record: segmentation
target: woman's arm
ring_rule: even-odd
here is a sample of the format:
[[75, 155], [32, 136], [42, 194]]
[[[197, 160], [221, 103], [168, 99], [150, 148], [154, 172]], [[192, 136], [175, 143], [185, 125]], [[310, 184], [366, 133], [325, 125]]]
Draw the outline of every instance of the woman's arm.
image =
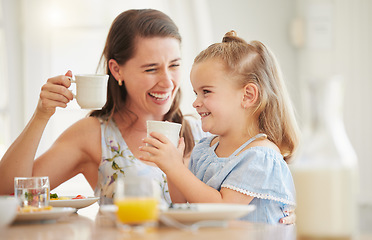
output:
[[[0, 189], [0, 194], [13, 193], [13, 180], [15, 176], [33, 176], [32, 172], [35, 155], [43, 132], [50, 118], [54, 113], [56, 107], [66, 107], [68, 102], [73, 98], [72, 94], [68, 89], [71, 83], [66, 76], [59, 76], [48, 79], [47, 83], [43, 85], [37, 107], [31, 119], [23, 131], [6, 152], [0, 162], [0, 180], [2, 183]], [[71, 73], [70, 71], [65, 74], [71, 77]]]
[[40, 176], [49, 176], [50, 180], [51, 190], [62, 183], [80, 173], [82, 173], [93, 188], [94, 188], [97, 182], [98, 174], [98, 169], [101, 158], [101, 139], [100, 123], [98, 119], [93, 117], [87, 117], [89, 118], [84, 118], [75, 123], [62, 133], [52, 146], [42, 155], [35, 161], [33, 169], [33, 175]]
[[[99, 123], [97, 119], [90, 118], [84, 119], [75, 124], [62, 134], [47, 152], [34, 161], [36, 152], [39, 145], [42, 134], [51, 116], [54, 114], [56, 107], [66, 107], [68, 102], [73, 98], [72, 94], [68, 89], [70, 82], [68, 78], [64, 76], [59, 76], [48, 79], [47, 83], [42, 87], [38, 104], [34, 114], [23, 131], [8, 149], [0, 162], [0, 180], [2, 183], [0, 186], [0, 194], [10, 194], [14, 192], [13, 179], [17, 176], [49, 176], [52, 189], [60, 184], [60, 183], [81, 172], [90, 178], [89, 182], [95, 184], [94, 174], [92, 170], [95, 164], [93, 157], [99, 162], [100, 146], [100, 132]], [[66, 75], [71, 76], [70, 70]]]

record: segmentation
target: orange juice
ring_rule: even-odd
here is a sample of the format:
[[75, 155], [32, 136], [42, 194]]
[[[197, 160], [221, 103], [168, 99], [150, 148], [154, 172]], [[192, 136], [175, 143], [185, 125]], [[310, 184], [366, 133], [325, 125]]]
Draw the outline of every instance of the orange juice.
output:
[[113, 201], [118, 208], [117, 215], [118, 220], [123, 223], [134, 224], [138, 224], [146, 222], [156, 221], [158, 218], [158, 209], [157, 207], [158, 203], [157, 199], [153, 198], [138, 198], [132, 197], [134, 198], [120, 198]]

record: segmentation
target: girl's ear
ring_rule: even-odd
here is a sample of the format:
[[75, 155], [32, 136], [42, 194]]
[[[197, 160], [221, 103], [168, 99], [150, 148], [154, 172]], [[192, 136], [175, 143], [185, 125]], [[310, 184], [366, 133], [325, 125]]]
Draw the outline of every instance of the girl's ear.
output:
[[243, 89], [243, 94], [242, 107], [246, 109], [247, 108], [253, 105], [257, 102], [259, 92], [258, 89], [257, 85], [253, 83], [248, 83]]
[[109, 67], [110, 71], [114, 78], [118, 81], [118, 82], [120, 86], [123, 80], [123, 76], [122, 78], [120, 71], [120, 67], [118, 63], [114, 59], [110, 59], [109, 62]]

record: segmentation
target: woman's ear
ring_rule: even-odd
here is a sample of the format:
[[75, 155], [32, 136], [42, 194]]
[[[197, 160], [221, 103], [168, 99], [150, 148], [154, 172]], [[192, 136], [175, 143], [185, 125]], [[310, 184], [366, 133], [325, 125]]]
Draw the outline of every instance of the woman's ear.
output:
[[247, 108], [253, 105], [257, 102], [259, 92], [258, 89], [257, 85], [253, 83], [248, 83], [243, 89], [243, 94], [242, 107], [246, 109]]
[[120, 67], [118, 63], [114, 59], [110, 59], [109, 62], [109, 67], [110, 71], [113, 76], [118, 82], [121, 87], [123, 79], [120, 72]]

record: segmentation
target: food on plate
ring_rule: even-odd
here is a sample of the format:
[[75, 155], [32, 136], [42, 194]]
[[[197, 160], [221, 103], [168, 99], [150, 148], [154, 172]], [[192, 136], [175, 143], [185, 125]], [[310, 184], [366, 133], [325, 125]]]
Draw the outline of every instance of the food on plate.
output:
[[86, 199], [86, 197], [82, 195], [78, 195], [75, 197], [71, 199]]
[[57, 193], [50, 193], [50, 200], [52, 200], [58, 198], [58, 197]]
[[30, 206], [26, 206], [24, 207], [20, 207], [18, 210], [19, 213], [28, 213], [35, 212], [48, 211], [53, 209], [53, 207], [52, 206], [38, 207]]
[[62, 196], [60, 197], [56, 194], [58, 193], [51, 193], [50, 196], [50, 200], [71, 200], [80, 199], [84, 199], [88, 198], [82, 195], [78, 195], [75, 197], [68, 197]]

